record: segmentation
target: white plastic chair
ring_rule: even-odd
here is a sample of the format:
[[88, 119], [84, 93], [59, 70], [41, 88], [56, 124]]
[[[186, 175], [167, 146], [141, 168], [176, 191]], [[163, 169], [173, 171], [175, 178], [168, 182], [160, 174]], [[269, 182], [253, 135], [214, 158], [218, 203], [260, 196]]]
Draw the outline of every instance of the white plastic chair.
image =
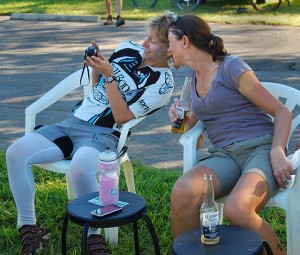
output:
[[[280, 190], [279, 193], [268, 201], [267, 206], [272, 207], [278, 207], [284, 209], [286, 213], [286, 229], [287, 251], [289, 255], [294, 255], [299, 254], [300, 248], [299, 234], [300, 232], [300, 205], [299, 201], [300, 195], [300, 174], [299, 176], [300, 167], [298, 167], [292, 188], [284, 190]], [[262, 82], [262, 84], [275, 98], [286, 100], [283, 104], [293, 113], [293, 117], [291, 129], [287, 143], [287, 147], [292, 134], [300, 123], [300, 91], [297, 90], [288, 86], [276, 83], [266, 82]], [[196, 146], [198, 137], [205, 131], [203, 123], [200, 120], [194, 127], [181, 136], [179, 141], [183, 146], [183, 174], [195, 165], [196, 165]], [[221, 204], [220, 208], [221, 220], [223, 215], [223, 205], [226, 197], [222, 197], [216, 201]], [[295, 114], [292, 109], [297, 109]]]
[[[44, 95], [25, 109], [25, 133], [29, 133], [34, 129], [35, 125], [36, 115], [56, 102], [74, 90], [80, 87], [80, 78], [82, 70], [78, 70], [70, 75], [60, 82], [54, 87]], [[67, 189], [68, 199], [70, 200], [74, 199], [74, 193], [70, 182], [68, 173], [69, 169], [70, 160], [63, 160], [52, 163], [42, 164], [37, 164], [37, 166], [50, 171], [65, 174], [66, 178]], [[120, 163], [124, 171], [127, 187], [129, 192], [135, 193], [135, 188], [132, 164], [126, 152], [122, 158], [121, 156]], [[131, 128], [132, 128], [141, 122], [145, 117], [140, 118], [131, 120], [123, 125], [121, 132], [117, 149], [119, 153], [121, 149], [122, 149], [126, 142], [128, 134]], [[109, 228], [105, 229], [105, 235], [106, 239], [113, 243], [118, 244], [118, 228], [116, 227], [114, 228]], [[92, 89], [91, 82], [88, 86], [83, 86], [83, 93], [85, 97]], [[83, 78], [82, 84], [86, 84], [88, 83], [86, 75]]]

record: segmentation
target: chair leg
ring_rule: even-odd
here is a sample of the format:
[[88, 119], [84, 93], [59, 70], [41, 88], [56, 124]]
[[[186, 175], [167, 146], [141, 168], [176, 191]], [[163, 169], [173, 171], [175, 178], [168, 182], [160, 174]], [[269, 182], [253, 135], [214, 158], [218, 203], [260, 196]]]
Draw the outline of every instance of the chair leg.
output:
[[122, 165], [124, 172], [125, 177], [127, 186], [129, 192], [136, 193], [134, 181], [133, 172], [133, 168], [130, 160], [126, 154], [123, 158], [122, 161]]
[[67, 193], [69, 201], [71, 201], [75, 199], [74, 191], [73, 191], [69, 175], [67, 172], [66, 177]]
[[104, 229], [105, 233], [105, 237], [107, 242], [114, 243], [112, 244], [118, 245], [118, 227], [114, 227], [110, 228], [106, 228]]
[[296, 201], [300, 198], [297, 198], [297, 200], [293, 200], [291, 199], [289, 203], [291, 203], [287, 211], [286, 209], [286, 226], [287, 238], [287, 251], [288, 255], [290, 255], [299, 254], [300, 248], [299, 236], [300, 228], [300, 217], [299, 219], [300, 211], [300, 206], [298, 201]]
[[223, 220], [223, 210], [224, 204], [222, 203], [217, 203], [217, 204], [219, 211], [219, 224], [222, 224]]

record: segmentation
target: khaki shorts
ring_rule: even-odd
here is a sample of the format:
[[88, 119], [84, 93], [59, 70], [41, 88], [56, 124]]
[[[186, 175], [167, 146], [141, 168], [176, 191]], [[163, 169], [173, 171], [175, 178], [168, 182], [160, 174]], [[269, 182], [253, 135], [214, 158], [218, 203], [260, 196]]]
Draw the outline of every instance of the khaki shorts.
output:
[[209, 167], [218, 177], [221, 184], [221, 196], [229, 194], [241, 176], [247, 173], [256, 173], [262, 176], [267, 182], [269, 189], [269, 198], [274, 196], [279, 191], [279, 187], [273, 175], [272, 167], [270, 161], [270, 152], [273, 136], [269, 134], [234, 143], [223, 148], [212, 148], [208, 149], [209, 154], [204, 156], [198, 163], [198, 165]]

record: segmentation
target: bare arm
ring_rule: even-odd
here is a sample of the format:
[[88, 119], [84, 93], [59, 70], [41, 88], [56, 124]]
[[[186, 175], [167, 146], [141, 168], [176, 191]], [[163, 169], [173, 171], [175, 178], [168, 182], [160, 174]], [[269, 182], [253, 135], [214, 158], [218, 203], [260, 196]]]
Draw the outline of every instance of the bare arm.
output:
[[[127, 103], [122, 96], [118, 88], [116, 81], [111, 82], [113, 83], [105, 83], [107, 95], [109, 102], [114, 118], [115, 122], [118, 124], [123, 124], [127, 122], [135, 117], [129, 108], [128, 109]], [[112, 76], [114, 75], [112, 68], [108, 60], [104, 57], [102, 53], [98, 49], [97, 57], [93, 56], [86, 59], [86, 64], [93, 68], [92, 73], [92, 78], [93, 86], [99, 83], [101, 73], [105, 77], [109, 75]], [[98, 48], [97, 44], [92, 40], [92, 44]]]
[[269, 114], [274, 118], [274, 133], [271, 151], [270, 154], [274, 177], [275, 177], [279, 185], [284, 188], [285, 186], [282, 181], [287, 178], [290, 179], [290, 176], [293, 172], [292, 168], [284, 152], [285, 148], [288, 138], [291, 126], [292, 116], [289, 110], [278, 100], [271, 95], [260, 83], [255, 75], [252, 71], [247, 71], [239, 76], [238, 80], [239, 88], [240, 93], [246, 97], [252, 102], [256, 105], [261, 108]]

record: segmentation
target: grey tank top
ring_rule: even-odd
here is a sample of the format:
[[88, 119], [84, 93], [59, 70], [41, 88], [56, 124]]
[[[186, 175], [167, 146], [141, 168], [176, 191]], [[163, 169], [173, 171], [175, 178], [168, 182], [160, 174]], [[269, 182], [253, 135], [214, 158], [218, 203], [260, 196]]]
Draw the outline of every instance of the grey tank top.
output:
[[197, 95], [195, 87], [195, 73], [193, 70], [189, 75], [193, 77], [190, 97], [191, 109], [194, 115], [203, 122], [210, 140], [214, 147], [218, 148], [222, 148], [235, 142], [257, 137], [266, 134], [273, 134], [274, 126], [270, 117], [260, 108], [255, 105], [241, 94], [238, 90], [238, 85], [237, 80], [239, 76], [246, 71], [251, 70], [250, 66], [241, 59], [235, 56], [229, 56], [225, 57], [220, 63], [216, 76], [213, 81], [210, 89], [204, 98], [201, 98]]

